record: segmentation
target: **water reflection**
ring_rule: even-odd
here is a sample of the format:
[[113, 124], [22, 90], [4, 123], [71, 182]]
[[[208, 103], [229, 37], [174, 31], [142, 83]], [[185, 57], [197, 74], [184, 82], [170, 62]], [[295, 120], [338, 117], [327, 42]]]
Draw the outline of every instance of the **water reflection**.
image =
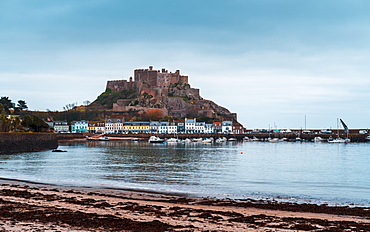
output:
[[155, 190], [177, 191], [183, 193], [189, 192], [201, 195], [219, 194], [227, 197], [256, 195], [273, 196], [302, 197], [318, 199], [335, 199], [339, 201], [369, 202], [370, 190], [370, 169], [368, 169], [370, 161], [370, 144], [348, 144], [280, 143], [229, 143], [220, 145], [195, 143], [189, 144], [150, 144], [146, 142], [116, 141], [91, 141], [89, 142], [66, 142], [60, 144], [60, 149], [68, 151], [63, 153], [54, 153], [50, 151], [24, 153], [0, 156], [0, 177], [69, 185], [102, 186], [125, 188], [135, 188]]
[[[119, 180], [138, 183], [152, 183], [169, 184], [174, 183], [184, 185], [191, 185], [202, 184], [200, 173], [205, 173], [210, 172], [212, 176], [217, 175], [220, 164], [226, 161], [225, 159], [231, 156], [220, 155], [221, 150], [217, 152], [218, 147], [214, 147], [201, 144], [150, 144], [146, 142], [127, 142], [105, 141], [103, 142], [90, 142], [85, 145], [88, 147], [98, 147], [102, 148], [102, 152], [99, 156], [99, 162], [91, 167], [94, 172], [99, 173], [105, 173], [100, 178], [111, 180]], [[228, 150], [223, 150], [223, 154]]]

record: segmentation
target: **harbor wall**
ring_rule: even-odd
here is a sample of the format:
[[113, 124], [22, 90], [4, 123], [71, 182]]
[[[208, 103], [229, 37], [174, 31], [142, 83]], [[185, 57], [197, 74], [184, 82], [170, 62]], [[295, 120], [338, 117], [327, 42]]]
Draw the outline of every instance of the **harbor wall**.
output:
[[[280, 138], [278, 139], [286, 138], [290, 140], [296, 139], [297, 137], [308, 141], [313, 141], [314, 138], [319, 136], [324, 139], [328, 139], [330, 137], [335, 137], [338, 135], [332, 134], [307, 134], [285, 133], [247, 133], [245, 134], [107, 134], [107, 136], [111, 138], [118, 137], [122, 137], [148, 139], [151, 135], [157, 136], [161, 138], [167, 139], [173, 137], [181, 139], [192, 138], [207, 138], [211, 137], [215, 139], [222, 137], [228, 138], [234, 138], [240, 141], [246, 137], [253, 138], [255, 137], [262, 140], [266, 140], [269, 138]], [[352, 142], [367, 142], [366, 138], [367, 134], [352, 133], [348, 135]], [[348, 136], [345, 134], [339, 134], [340, 138], [344, 138]]]
[[56, 134], [50, 133], [0, 133], [0, 154], [11, 153], [22, 152], [35, 151], [51, 149], [56, 149], [58, 146], [58, 142]]

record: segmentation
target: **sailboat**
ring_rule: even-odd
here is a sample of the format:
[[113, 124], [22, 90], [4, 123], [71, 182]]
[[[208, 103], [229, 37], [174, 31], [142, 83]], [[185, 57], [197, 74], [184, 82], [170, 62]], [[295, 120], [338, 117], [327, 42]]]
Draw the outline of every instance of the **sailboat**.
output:
[[[329, 138], [328, 141], [330, 143], [349, 143], [350, 141], [350, 139], [348, 137], [349, 130], [347, 125], [346, 125], [342, 119], [339, 119], [341, 123], [342, 124], [344, 129], [344, 133], [347, 135], [346, 138], [340, 138], [339, 133], [339, 126], [337, 126], [338, 130], [337, 128], [337, 136], [339, 137], [335, 138]], [[337, 120], [337, 125], [338, 123], [338, 118]]]

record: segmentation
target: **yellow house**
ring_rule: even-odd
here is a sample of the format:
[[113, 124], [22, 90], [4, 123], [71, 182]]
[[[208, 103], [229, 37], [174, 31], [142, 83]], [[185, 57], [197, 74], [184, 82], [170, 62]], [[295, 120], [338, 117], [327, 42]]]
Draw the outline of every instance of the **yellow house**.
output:
[[124, 122], [123, 128], [123, 132], [126, 133], [149, 133], [150, 131], [150, 122], [148, 121], [126, 121], [128, 122]]
[[99, 122], [100, 121], [89, 121], [88, 126], [88, 132], [92, 133], [96, 133], [96, 129], [97, 125]]

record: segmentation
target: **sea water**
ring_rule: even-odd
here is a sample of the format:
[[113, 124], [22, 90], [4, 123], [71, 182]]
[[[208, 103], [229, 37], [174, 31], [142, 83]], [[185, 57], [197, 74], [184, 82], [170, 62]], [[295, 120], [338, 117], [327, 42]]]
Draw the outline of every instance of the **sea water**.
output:
[[249, 198], [272, 198], [280, 200], [311, 202], [324, 202], [332, 204], [356, 204], [370, 205], [370, 143], [359, 143], [341, 144], [286, 142], [273, 143], [263, 142], [230, 142], [222, 144], [204, 144], [200, 143], [180, 144], [151, 144], [144, 142], [93, 141], [89, 142], [67, 142], [60, 144], [59, 149], [68, 151], [59, 153], [50, 151], [32, 152], [0, 155], [0, 178], [23, 180], [42, 183], [72, 186], [83, 186], [99, 188], [112, 188], [159, 192], [177, 194], [185, 194], [193, 196], [240, 199]]

